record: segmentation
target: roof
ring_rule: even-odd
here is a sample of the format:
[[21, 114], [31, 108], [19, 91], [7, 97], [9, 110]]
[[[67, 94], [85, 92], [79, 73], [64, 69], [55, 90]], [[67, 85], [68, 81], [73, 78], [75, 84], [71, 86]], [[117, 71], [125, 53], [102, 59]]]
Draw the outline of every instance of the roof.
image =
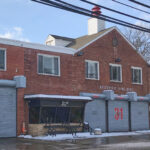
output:
[[34, 49], [39, 50], [54, 52], [61, 53], [69, 54], [74, 55], [74, 53], [77, 51], [74, 49], [65, 47], [57, 46], [50, 46], [42, 44], [33, 43], [20, 41], [19, 40], [15, 40], [4, 38], [0, 38], [0, 44], [10, 45], [17, 46], [21, 47]]
[[77, 39], [73, 39], [75, 40], [70, 44], [67, 46], [67, 47], [75, 49], [79, 49], [88, 43], [92, 41], [98, 37], [102, 35], [111, 29], [113, 29], [113, 27], [106, 29], [99, 32], [95, 34], [90, 35], [86, 35], [78, 38]]
[[40, 94], [36, 94], [34, 95], [25, 95], [24, 98], [25, 99], [29, 100], [34, 99], [39, 99], [37, 98], [43, 99], [47, 99], [51, 100], [55, 99], [62, 100], [67, 100], [74, 101], [72, 100], [79, 101], [85, 101], [85, 102], [93, 100], [92, 99], [92, 98], [84, 96], [73, 96], [59, 95], [50, 95]]
[[60, 39], [68, 41], [72, 41], [76, 39], [72, 38], [62, 36], [54, 35], [50, 34], [49, 36], [52, 36], [56, 39]]

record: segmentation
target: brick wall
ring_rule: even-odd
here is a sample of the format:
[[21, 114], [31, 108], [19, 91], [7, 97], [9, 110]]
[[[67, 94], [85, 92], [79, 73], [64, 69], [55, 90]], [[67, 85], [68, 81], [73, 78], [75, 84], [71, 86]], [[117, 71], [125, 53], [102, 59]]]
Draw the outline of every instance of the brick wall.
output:
[[[6, 61], [7, 67], [6, 71], [0, 71], [0, 79], [14, 80], [13, 79], [13, 77], [19, 75], [24, 75], [24, 48], [20, 47], [5, 45], [0, 44], [0, 48], [5, 48], [6, 50]], [[17, 134], [21, 134], [22, 124], [24, 120], [24, 89], [17, 89]]]
[[[81, 92], [101, 93], [105, 89], [112, 87], [116, 87], [115, 93], [119, 94], [123, 94], [128, 91], [122, 89], [122, 88], [126, 89], [129, 88], [138, 93], [138, 95], [144, 95], [150, 92], [149, 88], [150, 78], [149, 80], [150, 69], [145, 62], [141, 56], [137, 54], [135, 50], [131, 47], [117, 31], [113, 30], [113, 31], [83, 49], [84, 55], [80, 56], [74, 55], [75, 56], [65, 54], [36, 50], [32, 49], [13, 46], [4, 45], [0, 45], [1, 48], [6, 48], [7, 56], [7, 71], [0, 71], [0, 79], [8, 79], [12, 80], [15, 75], [25, 75], [27, 79], [27, 89], [18, 89], [17, 102], [17, 131], [19, 135], [21, 132], [22, 124], [24, 120], [28, 120], [28, 107], [26, 103], [24, 105], [24, 100], [23, 98], [24, 94], [46, 94], [73, 95], [77, 95]], [[39, 75], [37, 72], [37, 53], [46, 54], [60, 56], [60, 69], [61, 73], [60, 77], [53, 76], [47, 75]], [[85, 59], [90, 60], [99, 61], [100, 73], [100, 80], [91, 80], [85, 79]], [[109, 63], [115, 64], [115, 58], [119, 57], [122, 61], [116, 64], [122, 64], [122, 83], [110, 82], [109, 71]], [[138, 85], [132, 84], [131, 77], [131, 66], [142, 67], [143, 77], [143, 85]], [[118, 56], [114, 55], [114, 49], [112, 45], [112, 39], [114, 35], [118, 38], [119, 44], [116, 48], [115, 51], [117, 51], [117, 55]]]
[[[138, 93], [138, 95], [144, 95], [150, 92], [148, 88], [149, 88], [149, 69], [150, 69], [146, 63], [140, 55], [129, 45], [119, 33], [114, 30], [113, 31], [106, 35], [102, 38], [89, 45], [89, 46], [83, 49], [84, 55], [79, 57], [75, 56], [73, 59], [73, 70], [77, 70], [74, 73], [74, 85], [76, 93], [76, 94], [81, 91], [88, 92], [93, 92], [100, 93], [103, 89], [104, 91], [104, 87], [100, 88], [100, 85], [105, 86], [110, 86], [105, 88], [116, 87], [115, 93], [125, 94], [127, 91], [123, 89], [125, 89], [129, 88]], [[100, 80], [91, 80], [85, 79], [85, 59], [99, 61], [100, 71]], [[122, 83], [111, 82], [110, 80], [109, 63], [115, 64], [121, 64], [122, 66]], [[131, 66], [138, 67], [142, 67], [143, 77], [143, 84], [141, 85], [132, 84]], [[117, 63], [115, 63], [114, 50], [113, 46], [112, 45], [112, 39], [114, 36], [114, 34], [117, 38], [119, 43], [117, 47], [116, 46], [117, 53], [117, 57], [121, 58], [121, 62]]]
[[[76, 56], [69, 55], [50, 52], [46, 52], [38, 50], [26, 49], [25, 52], [25, 75], [27, 78], [27, 87], [25, 90], [25, 94], [52, 94], [75, 95], [79, 95], [80, 92], [90, 92], [101, 93], [104, 89], [108, 89], [115, 88], [115, 92], [121, 94], [125, 94], [126, 92], [131, 90], [136, 92], [140, 95], [144, 95], [148, 93], [149, 82], [148, 76], [149, 72], [148, 67], [146, 63], [143, 59], [125, 40], [117, 31], [113, 30], [113, 31], [88, 46], [82, 50], [85, 54], [83, 56], [79, 56], [75, 55]], [[61, 66], [60, 64], [61, 73], [61, 77], [56, 77], [48, 75], [41, 75], [37, 74], [37, 53], [46, 54], [60, 56]], [[100, 80], [93, 80], [85, 79], [85, 59], [90, 60], [99, 61], [100, 73]], [[122, 65], [122, 83], [110, 82], [109, 63], [120, 64]], [[143, 84], [141, 85], [132, 84], [131, 71], [131, 66], [138, 67], [142, 67], [143, 77]], [[117, 53], [117, 57], [114, 53], [114, 49], [112, 45], [112, 39], [115, 35], [118, 39], [119, 43], [115, 50]], [[115, 58], [119, 57], [121, 60], [121, 62], [115, 63]]]
[[5, 71], [0, 71], [0, 79], [8, 79], [12, 80], [14, 76], [19, 75], [24, 75], [24, 48], [20, 47], [6, 45], [0, 44], [0, 48], [5, 48], [6, 50], [6, 56], [7, 54], [6, 58], [7, 70]]

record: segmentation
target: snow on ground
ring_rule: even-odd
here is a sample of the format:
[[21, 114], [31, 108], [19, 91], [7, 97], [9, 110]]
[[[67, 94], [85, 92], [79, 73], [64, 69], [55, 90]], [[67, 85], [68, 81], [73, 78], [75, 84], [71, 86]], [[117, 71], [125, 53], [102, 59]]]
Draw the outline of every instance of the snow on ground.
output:
[[92, 134], [92, 135], [88, 132], [77, 133], [75, 137], [75, 135], [72, 136], [72, 134], [58, 134], [55, 136], [47, 135], [49, 136], [41, 136], [33, 137], [30, 135], [22, 135], [18, 136], [19, 138], [34, 139], [42, 140], [53, 141], [62, 140], [79, 139], [94, 138], [105, 137], [120, 136], [138, 135], [146, 134], [150, 134], [150, 130], [143, 130], [143, 131], [127, 132], [119, 132], [107, 133], [103, 133], [100, 135], [96, 135]]

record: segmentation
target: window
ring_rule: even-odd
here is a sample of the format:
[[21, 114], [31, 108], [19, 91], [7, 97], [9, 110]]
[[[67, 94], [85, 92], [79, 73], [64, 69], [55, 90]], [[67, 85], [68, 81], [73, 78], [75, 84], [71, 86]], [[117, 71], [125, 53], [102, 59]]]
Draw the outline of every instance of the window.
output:
[[38, 55], [38, 73], [42, 74], [46, 74], [50, 75], [59, 76], [60, 74], [60, 58], [58, 56], [44, 55]]
[[142, 84], [142, 68], [138, 67], [131, 67], [132, 73], [132, 83], [137, 84]]
[[87, 79], [94, 79], [99, 80], [99, 62], [95, 61], [87, 60], [85, 62], [86, 78]]
[[110, 64], [110, 80], [116, 82], [122, 82], [122, 70], [121, 65], [115, 64]]
[[0, 70], [6, 70], [6, 51], [2, 49], [0, 49]]
[[70, 117], [70, 121], [71, 123], [75, 123], [82, 122], [83, 118], [83, 113], [84, 109], [83, 108], [73, 107], [71, 109]]
[[29, 112], [29, 123], [34, 124], [40, 123], [39, 122], [39, 117], [40, 107], [30, 107]]
[[76, 123], [83, 122], [84, 108], [82, 107], [47, 107], [49, 106], [45, 107], [40, 107], [30, 106], [29, 111], [29, 122], [30, 124], [47, 123], [68, 123], [68, 122], [72, 123]]

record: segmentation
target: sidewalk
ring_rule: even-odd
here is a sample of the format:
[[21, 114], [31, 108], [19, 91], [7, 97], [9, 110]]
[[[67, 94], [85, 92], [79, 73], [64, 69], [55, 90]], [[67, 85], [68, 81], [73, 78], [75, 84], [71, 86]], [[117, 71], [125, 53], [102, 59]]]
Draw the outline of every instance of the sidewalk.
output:
[[93, 138], [106, 137], [121, 136], [139, 135], [145, 134], [149, 134], [150, 132], [150, 130], [143, 130], [143, 131], [127, 132], [119, 132], [107, 133], [103, 133], [100, 135], [94, 135], [93, 133], [91, 136], [89, 132], [77, 133], [75, 137], [75, 135], [72, 136], [72, 134], [58, 134], [55, 136], [49, 136], [51, 135], [45, 136], [41, 136], [33, 137], [30, 135], [22, 135], [18, 136], [19, 138], [34, 139], [50, 141], [64, 140], [73, 139], [82, 139]]

